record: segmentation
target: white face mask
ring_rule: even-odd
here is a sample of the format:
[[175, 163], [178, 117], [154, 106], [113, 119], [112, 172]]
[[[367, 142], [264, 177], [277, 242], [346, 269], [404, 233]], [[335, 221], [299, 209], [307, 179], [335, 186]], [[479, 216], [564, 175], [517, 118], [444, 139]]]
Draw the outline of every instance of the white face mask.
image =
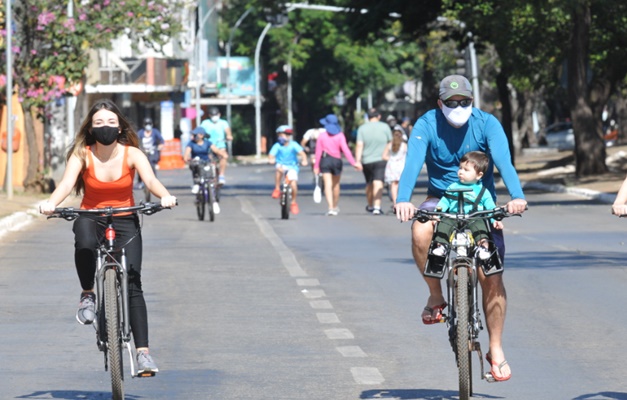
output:
[[465, 107], [459, 106], [455, 108], [450, 108], [442, 104], [442, 111], [445, 117], [450, 124], [458, 128], [462, 126], [467, 123], [472, 113], [472, 105]]
[[216, 122], [218, 122], [220, 118], [220, 117], [216, 115], [217, 116], [213, 116], [211, 117], [211, 121]]

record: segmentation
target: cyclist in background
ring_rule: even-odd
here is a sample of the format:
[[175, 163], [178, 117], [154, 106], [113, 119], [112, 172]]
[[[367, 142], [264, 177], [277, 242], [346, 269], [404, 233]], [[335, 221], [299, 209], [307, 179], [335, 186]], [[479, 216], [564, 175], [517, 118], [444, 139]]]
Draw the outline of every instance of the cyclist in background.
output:
[[[62, 179], [50, 198], [39, 206], [41, 214], [51, 215], [55, 209], [72, 191], [83, 196], [80, 209], [133, 206], [133, 177], [137, 171], [152, 194], [160, 198], [162, 207], [174, 207], [177, 201], [157, 179], [146, 156], [139, 148], [138, 136], [115, 104], [109, 99], [96, 101], [83, 122], [67, 155], [67, 165]], [[158, 372], [158, 368], [149, 354], [147, 310], [142, 288], [141, 272], [142, 254], [142, 241], [140, 220], [136, 214], [114, 216], [117, 243], [123, 243], [128, 263], [128, 278], [130, 323], [137, 355], [139, 373], [147, 371]], [[94, 284], [96, 268], [96, 249], [99, 244], [97, 239], [104, 235], [105, 221], [94, 214], [83, 214], [74, 221], [75, 245], [74, 259], [82, 290], [76, 318], [82, 324], [92, 324], [95, 318], [95, 303]]]
[[[160, 160], [160, 153], [164, 145], [164, 140], [160, 131], [154, 127], [152, 119], [148, 117], [144, 119], [143, 128], [139, 130], [137, 134], [140, 140], [140, 148], [146, 155], [150, 163], [153, 170], [156, 174], [157, 165]], [[140, 177], [138, 175], [138, 189], [143, 189], [144, 185], [142, 182]]]
[[292, 188], [292, 202], [290, 206], [290, 212], [295, 215], [299, 213], [299, 208], [296, 199], [297, 197], [299, 165], [308, 166], [307, 156], [302, 146], [292, 139], [293, 131], [291, 127], [286, 125], [282, 125], [277, 128], [278, 140], [272, 147], [269, 153], [269, 162], [276, 165], [275, 180], [275, 188], [272, 194], [272, 198], [279, 198], [281, 193], [280, 187], [283, 174], [285, 172]]
[[225, 150], [224, 154], [217, 154], [219, 157], [219, 168], [220, 172], [219, 179], [219, 184], [224, 185], [226, 181], [225, 178], [225, 172], [227, 164], [228, 155], [227, 148], [227, 141], [230, 142], [233, 140], [231, 129], [227, 121], [220, 118], [221, 115], [217, 107], [211, 107], [209, 110], [209, 119], [206, 119], [201, 122], [201, 127], [203, 127], [209, 136], [211, 142], [220, 149]]

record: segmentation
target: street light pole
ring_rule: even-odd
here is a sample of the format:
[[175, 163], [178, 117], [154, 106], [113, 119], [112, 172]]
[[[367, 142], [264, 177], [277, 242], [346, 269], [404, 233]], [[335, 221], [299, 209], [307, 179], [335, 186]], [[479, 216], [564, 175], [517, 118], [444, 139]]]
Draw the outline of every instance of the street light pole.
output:
[[213, 12], [220, 2], [218, 2], [211, 7], [206, 14], [202, 19], [199, 25], [196, 35], [196, 48], [197, 58], [196, 73], [197, 77], [196, 82], [196, 91], [195, 95], [196, 99], [196, 126], [199, 126], [201, 121], [200, 109], [200, 97], [201, 79], [204, 75], [202, 65], [200, 44], [203, 41], [200, 38], [201, 33], [204, 33], [204, 25], [207, 20]]
[[272, 23], [267, 23], [262, 32], [258, 40], [257, 45], [255, 51], [255, 78], [256, 82], [255, 87], [255, 111], [256, 133], [256, 158], [260, 158], [261, 154], [261, 107], [260, 84], [261, 84], [260, 73], [259, 61], [260, 55], [261, 45], [265, 36], [269, 30], [272, 26]]
[[227, 73], [226, 77], [227, 97], [227, 108], [226, 112], [228, 124], [231, 128], [231, 96], [230, 73], [230, 62], [232, 41], [235, 31], [243, 21], [245, 18], [254, 8], [250, 7], [243, 13], [232, 28], [231, 28], [226, 50], [226, 63]]

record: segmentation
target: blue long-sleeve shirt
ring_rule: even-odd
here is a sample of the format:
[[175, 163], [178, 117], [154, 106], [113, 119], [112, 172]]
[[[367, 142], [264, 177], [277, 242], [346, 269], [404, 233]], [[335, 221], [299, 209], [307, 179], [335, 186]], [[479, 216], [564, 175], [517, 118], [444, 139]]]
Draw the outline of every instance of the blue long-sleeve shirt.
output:
[[457, 173], [462, 156], [469, 151], [481, 151], [487, 154], [490, 159], [490, 163], [482, 181], [496, 203], [496, 196], [493, 172], [493, 166], [497, 167], [512, 199], [524, 199], [521, 184], [511, 159], [507, 138], [501, 124], [493, 115], [474, 108], [468, 123], [458, 129], [450, 125], [439, 108], [426, 112], [416, 123], [408, 140], [408, 150], [405, 165], [399, 183], [397, 202], [410, 202], [416, 181], [423, 166], [426, 161], [428, 177], [428, 195], [441, 198], [447, 187], [458, 180]]

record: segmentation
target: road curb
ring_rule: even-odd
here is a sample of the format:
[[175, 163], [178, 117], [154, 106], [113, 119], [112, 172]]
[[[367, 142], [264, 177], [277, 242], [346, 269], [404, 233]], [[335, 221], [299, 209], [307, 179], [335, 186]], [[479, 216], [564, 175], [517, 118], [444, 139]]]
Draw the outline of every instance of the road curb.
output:
[[565, 193], [599, 201], [608, 204], [613, 204], [615, 197], [615, 195], [578, 187], [567, 187], [563, 185], [555, 184], [546, 184], [539, 182], [523, 182], [523, 189], [534, 189], [557, 193]]

